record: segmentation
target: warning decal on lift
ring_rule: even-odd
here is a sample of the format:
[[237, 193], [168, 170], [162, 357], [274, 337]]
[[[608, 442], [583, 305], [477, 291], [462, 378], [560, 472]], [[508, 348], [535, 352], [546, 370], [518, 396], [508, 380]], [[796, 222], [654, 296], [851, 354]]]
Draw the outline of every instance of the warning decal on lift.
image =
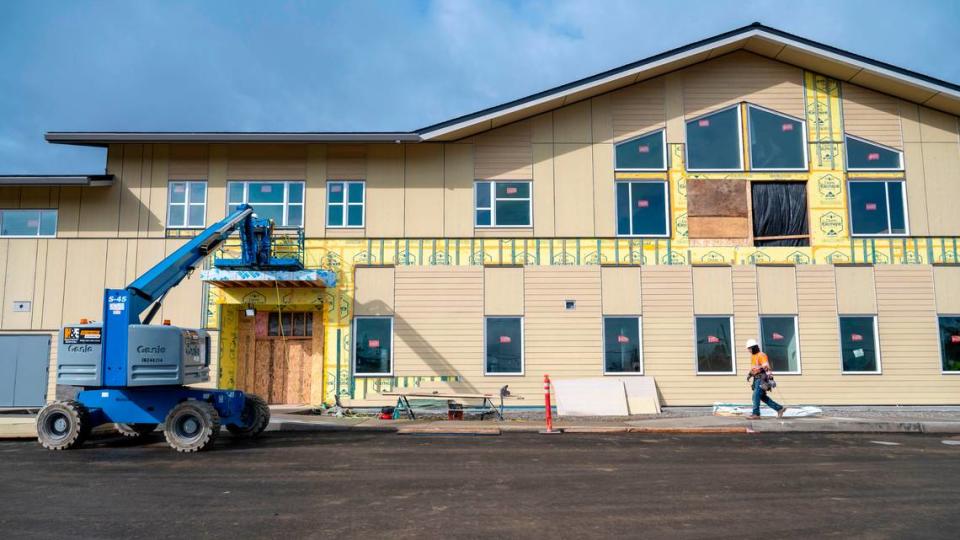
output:
[[63, 332], [63, 344], [101, 344], [101, 328], [70, 327], [64, 327]]

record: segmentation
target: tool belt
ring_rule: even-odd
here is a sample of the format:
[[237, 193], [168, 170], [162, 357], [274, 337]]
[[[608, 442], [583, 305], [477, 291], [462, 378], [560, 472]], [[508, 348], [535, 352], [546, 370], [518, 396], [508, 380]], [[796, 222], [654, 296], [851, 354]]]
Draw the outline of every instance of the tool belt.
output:
[[772, 373], [764, 370], [756, 374], [752, 373], [748, 374], [747, 381], [750, 382], [755, 379], [757, 385], [758, 383], [763, 391], [768, 392], [777, 386], [777, 384]]

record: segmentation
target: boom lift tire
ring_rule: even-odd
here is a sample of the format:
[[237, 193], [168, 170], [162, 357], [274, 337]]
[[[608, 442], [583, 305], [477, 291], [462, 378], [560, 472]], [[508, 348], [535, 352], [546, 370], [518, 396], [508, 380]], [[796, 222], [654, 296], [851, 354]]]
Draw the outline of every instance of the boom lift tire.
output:
[[87, 439], [92, 428], [89, 413], [86, 407], [79, 402], [71, 400], [51, 403], [42, 408], [37, 418], [37, 425], [38, 439], [42, 446], [51, 450], [65, 450], [77, 448]]
[[189, 453], [207, 450], [212, 447], [220, 432], [220, 420], [219, 415], [215, 408], [209, 402], [194, 400], [187, 400], [178, 404], [168, 413], [164, 425], [164, 435], [169, 445], [179, 452]]
[[150, 423], [142, 423], [130, 424], [116, 423], [115, 427], [118, 433], [123, 436], [129, 438], [138, 438], [151, 433], [158, 427], [158, 424]]
[[256, 394], [245, 394], [245, 401], [243, 410], [241, 414], [241, 419], [245, 422], [245, 426], [234, 424], [228, 424], [227, 428], [230, 433], [236, 437], [249, 438], [254, 438], [258, 436], [265, 430], [269, 423], [271, 414], [267, 401], [257, 395]]

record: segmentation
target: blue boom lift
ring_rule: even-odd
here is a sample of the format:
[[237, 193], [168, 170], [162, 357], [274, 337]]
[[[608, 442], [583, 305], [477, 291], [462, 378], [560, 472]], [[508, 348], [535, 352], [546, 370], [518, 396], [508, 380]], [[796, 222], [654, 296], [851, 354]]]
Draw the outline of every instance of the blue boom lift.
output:
[[[52, 402], [42, 409], [36, 419], [40, 444], [51, 450], [71, 449], [81, 445], [95, 426], [114, 422], [121, 434], [134, 437], [153, 432], [161, 423], [168, 444], [179, 452], [194, 452], [211, 448], [223, 425], [236, 436], [256, 438], [269, 424], [270, 412], [263, 398], [240, 391], [193, 388], [184, 385], [210, 381], [210, 336], [203, 330], [150, 324], [167, 293], [189, 275], [204, 258], [214, 252], [235, 230], [239, 229], [242, 253], [240, 260], [217, 261], [217, 265], [264, 270], [301, 270], [303, 264], [296, 258], [274, 258], [271, 253], [272, 222], [256, 217], [250, 205], [241, 205], [228, 217], [205, 230], [123, 289], [105, 289], [102, 322], [82, 322], [63, 326], [58, 342], [57, 384], [82, 387], [74, 400]], [[150, 308], [143, 320], [139, 316]]]

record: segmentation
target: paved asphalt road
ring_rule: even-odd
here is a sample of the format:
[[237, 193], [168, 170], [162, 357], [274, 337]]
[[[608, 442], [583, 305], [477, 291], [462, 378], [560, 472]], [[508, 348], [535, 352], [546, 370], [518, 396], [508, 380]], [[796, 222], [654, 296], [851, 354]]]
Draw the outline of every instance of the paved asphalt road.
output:
[[0, 442], [0, 535], [4, 538], [310, 537], [371, 538], [504, 537], [508, 538], [663, 537], [897, 537], [957, 538], [960, 524], [960, 447], [942, 444], [943, 438], [918, 435], [585, 435], [425, 436], [351, 432], [347, 433], [273, 433], [254, 443], [232, 441], [225, 435], [213, 452], [185, 457], [167, 448], [158, 432], [142, 444], [109, 438], [70, 452], [51, 453], [30, 442]]

